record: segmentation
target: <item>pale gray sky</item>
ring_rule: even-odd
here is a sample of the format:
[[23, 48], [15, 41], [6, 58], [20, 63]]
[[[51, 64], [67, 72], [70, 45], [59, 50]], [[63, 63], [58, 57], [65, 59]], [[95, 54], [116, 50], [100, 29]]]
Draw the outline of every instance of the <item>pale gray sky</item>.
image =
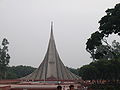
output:
[[77, 68], [85, 64], [87, 64], [91, 62], [90, 56], [88, 52], [86, 52], [85, 48], [85, 44], [87, 40], [90, 36], [92, 32], [95, 32], [98, 28], [99, 25], [98, 22], [105, 14], [105, 10], [109, 8], [111, 8], [115, 6], [115, 4], [119, 3], [119, 0], [0, 0], [0, 42], [5, 36], [9, 41], [10, 43], [9, 48], [9, 52], [11, 57], [10, 64], [11, 65], [29, 65], [34, 67], [38, 67], [42, 61], [45, 55], [47, 48], [50, 32], [50, 22], [53, 21], [54, 23], [54, 34], [57, 47], [57, 49], [63, 62], [66, 66], [71, 67]]

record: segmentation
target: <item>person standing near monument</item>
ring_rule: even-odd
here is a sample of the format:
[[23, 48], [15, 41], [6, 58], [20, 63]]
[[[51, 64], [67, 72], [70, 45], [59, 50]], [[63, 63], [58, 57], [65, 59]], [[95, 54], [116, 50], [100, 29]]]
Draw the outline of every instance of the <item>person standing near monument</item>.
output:
[[57, 90], [62, 90], [62, 87], [61, 86], [57, 86]]
[[74, 85], [70, 85], [69, 88], [71, 90], [75, 90], [74, 87]]

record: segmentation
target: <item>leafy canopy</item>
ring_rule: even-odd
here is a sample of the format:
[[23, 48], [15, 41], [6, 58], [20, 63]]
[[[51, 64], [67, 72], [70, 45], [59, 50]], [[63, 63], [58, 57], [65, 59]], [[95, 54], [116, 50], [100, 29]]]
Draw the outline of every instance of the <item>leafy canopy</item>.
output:
[[2, 42], [2, 44], [0, 48], [0, 79], [4, 79], [5, 78], [5, 74], [7, 67], [9, 63], [10, 57], [8, 53], [8, 45], [9, 43], [7, 39], [5, 37]]
[[86, 46], [86, 50], [90, 53], [92, 58], [93, 58], [93, 60], [106, 58], [106, 59], [110, 60], [108, 59], [118, 58], [120, 55], [120, 53], [118, 49], [117, 51], [113, 44], [116, 44], [117, 48], [118, 47], [120, 46], [119, 42], [115, 42], [114, 40], [111, 46], [107, 41], [106, 38], [110, 36], [108, 35], [115, 34], [119, 36], [120, 36], [120, 3], [118, 4], [116, 4], [116, 6], [114, 8], [106, 10], [106, 15], [100, 19], [102, 20], [99, 21], [100, 27], [99, 25], [99, 30], [95, 32], [92, 35], [91, 33], [91, 37], [87, 40]]

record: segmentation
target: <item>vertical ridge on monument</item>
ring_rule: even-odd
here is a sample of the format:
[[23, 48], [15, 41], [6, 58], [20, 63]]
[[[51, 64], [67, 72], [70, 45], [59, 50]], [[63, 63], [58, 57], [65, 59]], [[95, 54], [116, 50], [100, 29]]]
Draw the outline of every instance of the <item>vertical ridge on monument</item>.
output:
[[32, 73], [20, 79], [25, 80], [77, 80], [81, 79], [80, 77], [74, 74], [67, 69], [62, 62], [57, 51], [55, 42], [53, 32], [53, 22], [51, 22], [51, 31], [50, 38], [47, 51], [43, 61], [42, 62], [38, 68]]

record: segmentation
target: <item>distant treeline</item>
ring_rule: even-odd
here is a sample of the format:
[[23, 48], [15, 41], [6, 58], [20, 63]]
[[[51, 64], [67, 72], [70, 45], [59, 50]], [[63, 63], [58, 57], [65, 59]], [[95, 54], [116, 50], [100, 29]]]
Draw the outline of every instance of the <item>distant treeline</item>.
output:
[[[27, 75], [28, 75], [33, 72], [36, 68], [30, 66], [26, 66], [20, 65], [19, 66], [15, 66], [7, 67], [6, 78], [7, 79], [15, 79], [23, 77]], [[77, 75], [78, 75], [78, 70], [73, 68], [69, 68], [67, 67], [69, 70]]]
[[7, 79], [15, 79], [23, 77], [33, 72], [36, 68], [30, 66], [26, 66], [21, 65], [17, 66], [7, 67], [6, 78]]

